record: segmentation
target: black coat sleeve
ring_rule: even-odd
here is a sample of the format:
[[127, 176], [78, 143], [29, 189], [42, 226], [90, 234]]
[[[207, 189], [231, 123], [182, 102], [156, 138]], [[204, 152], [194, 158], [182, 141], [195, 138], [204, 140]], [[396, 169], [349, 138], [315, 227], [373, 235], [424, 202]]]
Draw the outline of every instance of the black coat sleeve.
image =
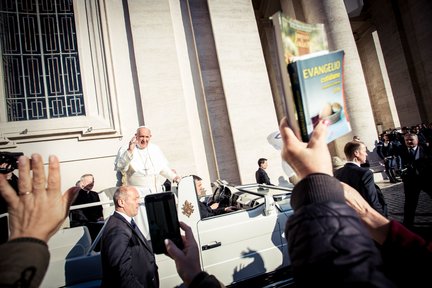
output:
[[293, 191], [291, 203], [296, 212], [288, 219], [285, 231], [296, 287], [394, 287], [393, 283], [387, 279], [382, 270], [382, 260], [379, 252], [365, 227], [352, 209], [344, 202], [343, 189], [339, 181], [328, 175], [316, 174], [307, 177], [297, 184]]

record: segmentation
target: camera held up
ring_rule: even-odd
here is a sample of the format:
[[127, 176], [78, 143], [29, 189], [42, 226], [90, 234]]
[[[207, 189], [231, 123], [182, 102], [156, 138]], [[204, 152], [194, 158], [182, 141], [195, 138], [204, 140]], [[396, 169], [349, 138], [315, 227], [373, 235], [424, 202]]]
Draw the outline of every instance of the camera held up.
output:
[[9, 173], [17, 169], [18, 165], [17, 161], [20, 156], [25, 155], [21, 152], [0, 152], [0, 165], [1, 165], [0, 169], [0, 173], [5, 174]]

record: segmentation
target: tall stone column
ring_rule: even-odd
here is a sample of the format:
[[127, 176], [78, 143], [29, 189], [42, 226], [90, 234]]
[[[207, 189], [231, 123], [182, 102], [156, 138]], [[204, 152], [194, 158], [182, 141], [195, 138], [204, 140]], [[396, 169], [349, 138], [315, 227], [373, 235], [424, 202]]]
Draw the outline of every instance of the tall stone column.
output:
[[347, 12], [343, 0], [321, 1], [323, 0], [302, 0], [302, 3], [305, 21], [309, 23], [324, 23], [328, 38], [330, 51], [341, 49], [345, 50], [344, 79], [344, 84], [347, 109], [349, 115], [352, 128], [352, 134], [341, 138], [335, 141], [335, 151], [339, 156], [343, 156], [343, 147], [347, 141], [351, 140], [353, 135], [358, 135], [371, 151], [374, 147], [374, 142], [377, 138], [376, 128], [370, 101], [359, 55], [351, 28]]

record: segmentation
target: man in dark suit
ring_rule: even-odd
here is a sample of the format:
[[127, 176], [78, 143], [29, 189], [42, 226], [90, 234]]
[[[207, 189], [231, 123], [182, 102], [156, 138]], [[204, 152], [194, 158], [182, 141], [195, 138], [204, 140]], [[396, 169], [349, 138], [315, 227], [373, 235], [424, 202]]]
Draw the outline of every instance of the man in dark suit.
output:
[[255, 174], [256, 182], [259, 184], [263, 184], [272, 185], [269, 177], [265, 170], [268, 166], [268, 164], [267, 159], [263, 158], [259, 158], [258, 163], [259, 169], [257, 170]]
[[341, 168], [334, 172], [337, 179], [349, 185], [358, 191], [365, 200], [376, 210], [381, 214], [387, 217], [387, 206], [381, 191], [374, 181], [373, 173], [370, 169], [359, 166], [367, 160], [367, 150], [365, 144], [359, 141], [351, 141], [346, 144], [344, 148], [344, 152], [348, 162]]
[[[83, 226], [87, 226], [91, 236], [93, 240], [97, 237], [103, 225], [103, 207], [100, 205], [84, 208], [71, 210], [69, 214], [71, 227]], [[76, 198], [72, 204], [72, 208], [76, 205], [88, 204], [91, 203], [100, 202], [100, 199], [98, 193], [92, 190], [94, 186], [94, 176], [91, 174], [83, 174], [77, 184], [77, 186], [81, 188]]]
[[[81, 176], [80, 181], [76, 184], [81, 188], [76, 199], [72, 204], [72, 206], [76, 205], [87, 204], [96, 202], [100, 202], [100, 199], [98, 193], [92, 190], [94, 186], [94, 176], [91, 174], [85, 174]], [[95, 222], [103, 220], [103, 209], [101, 205], [96, 206], [73, 210], [70, 213], [71, 223], [71, 227], [86, 225], [90, 222]]]
[[415, 213], [421, 189], [425, 192], [432, 198], [432, 186], [431, 182], [432, 172], [432, 158], [425, 148], [419, 145], [418, 135], [412, 133], [408, 133], [404, 135], [405, 146], [402, 145], [399, 153], [401, 158], [403, 167], [402, 182], [403, 180], [405, 198], [404, 209], [404, 215], [403, 224], [408, 227], [412, 227], [414, 223]]
[[207, 203], [203, 203], [199, 198], [203, 196], [202, 192], [204, 189], [202, 182], [202, 178], [196, 175], [192, 175], [194, 180], [196, 192], [198, 198], [198, 202], [201, 219], [230, 212], [236, 211], [238, 207], [232, 206], [228, 206], [220, 205], [219, 206], [220, 202], [213, 202], [210, 207]]
[[103, 276], [102, 283], [102, 287], [159, 287], [159, 279], [155, 257], [151, 245], [142, 234], [132, 218], [137, 215], [139, 206], [140, 197], [138, 192], [135, 187], [129, 186], [121, 186], [116, 191], [113, 198], [115, 206], [115, 211], [108, 221], [104, 230], [101, 240], [101, 255]]

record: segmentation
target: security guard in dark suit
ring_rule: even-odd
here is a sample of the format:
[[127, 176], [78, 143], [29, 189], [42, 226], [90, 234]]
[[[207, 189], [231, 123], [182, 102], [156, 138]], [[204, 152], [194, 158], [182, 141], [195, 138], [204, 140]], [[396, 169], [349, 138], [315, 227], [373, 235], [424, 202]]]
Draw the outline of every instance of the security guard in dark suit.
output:
[[404, 215], [403, 224], [410, 228], [414, 223], [415, 213], [417, 206], [420, 193], [422, 190], [428, 194], [432, 199], [432, 183], [430, 180], [432, 176], [432, 158], [425, 148], [419, 145], [418, 136], [413, 133], [406, 133], [404, 137], [405, 144], [399, 153], [401, 157], [403, 168], [402, 179], [404, 187], [405, 200], [404, 207]]
[[150, 244], [140, 231], [134, 222], [133, 217], [137, 216], [140, 197], [138, 192], [134, 186], [120, 186], [114, 194], [115, 213], [108, 220], [103, 232], [101, 240], [101, 254], [103, 277], [101, 287], [126, 287], [159, 288], [159, 282], [158, 269], [153, 251]]

